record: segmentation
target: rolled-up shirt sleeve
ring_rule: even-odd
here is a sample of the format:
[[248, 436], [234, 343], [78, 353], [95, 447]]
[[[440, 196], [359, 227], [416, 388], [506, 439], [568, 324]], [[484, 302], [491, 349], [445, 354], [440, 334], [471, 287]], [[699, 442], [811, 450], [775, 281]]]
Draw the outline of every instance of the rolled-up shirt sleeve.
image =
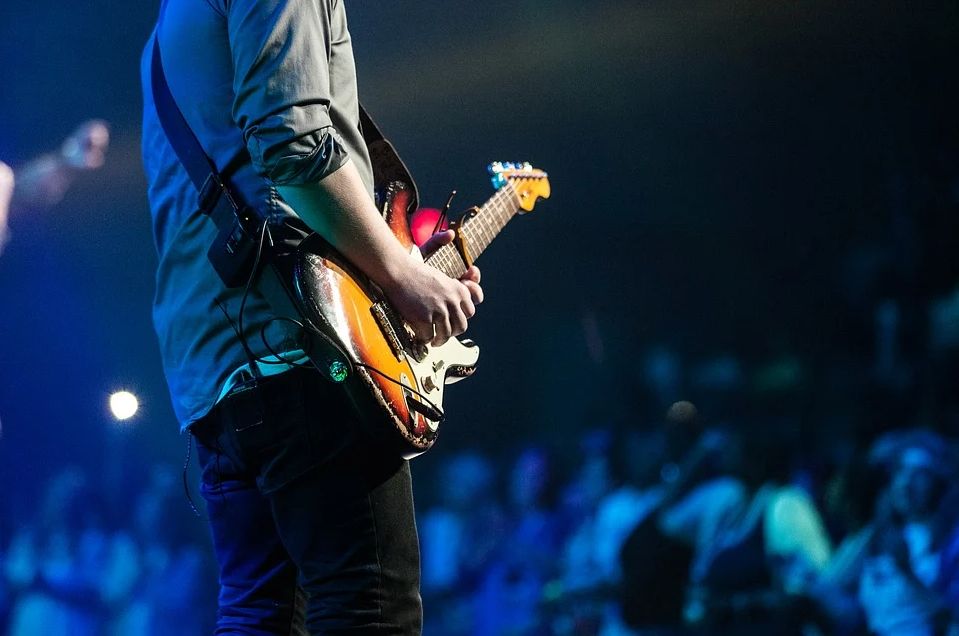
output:
[[332, 37], [331, 13], [333, 0], [231, 0], [226, 3], [229, 37], [234, 67], [233, 84], [234, 96], [233, 119], [242, 130], [254, 166], [261, 175], [278, 185], [298, 185], [317, 181], [339, 168], [349, 158], [329, 115], [332, 95], [329, 69]]

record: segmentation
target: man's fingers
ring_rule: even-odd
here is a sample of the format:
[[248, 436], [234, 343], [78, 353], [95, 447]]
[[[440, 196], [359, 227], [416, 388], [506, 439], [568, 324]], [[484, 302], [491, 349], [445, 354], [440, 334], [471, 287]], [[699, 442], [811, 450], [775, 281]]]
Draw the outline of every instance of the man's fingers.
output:
[[[476, 312], [475, 306], [471, 299], [464, 299], [461, 303], [460, 308], [464, 315], [466, 319], [472, 318]], [[465, 326], [464, 329], [465, 332]]]
[[435, 346], [439, 346], [445, 343], [452, 335], [452, 328], [449, 316], [444, 316], [440, 318], [437, 318], [433, 324], [435, 328], [435, 333], [431, 343]]
[[427, 257], [441, 247], [452, 242], [455, 235], [452, 230], [445, 230], [432, 235], [421, 247], [420, 250], [424, 257]]
[[432, 323], [428, 322], [419, 322], [415, 324], [410, 324], [416, 337], [416, 340], [422, 343], [431, 343], [434, 337], [434, 328]]
[[481, 274], [479, 268], [473, 264], [460, 278], [460, 280], [465, 282], [470, 281], [474, 282], [478, 284], [481, 282]]
[[475, 305], [481, 304], [484, 298], [484, 294], [481, 286], [475, 282], [471, 281], [463, 281], [463, 283], [467, 288], [469, 290], [472, 303]]
[[468, 319], [463, 309], [459, 309], [456, 311], [452, 312], [450, 316], [451, 330], [450, 335], [453, 336], [462, 334], [467, 330], [468, 324]]

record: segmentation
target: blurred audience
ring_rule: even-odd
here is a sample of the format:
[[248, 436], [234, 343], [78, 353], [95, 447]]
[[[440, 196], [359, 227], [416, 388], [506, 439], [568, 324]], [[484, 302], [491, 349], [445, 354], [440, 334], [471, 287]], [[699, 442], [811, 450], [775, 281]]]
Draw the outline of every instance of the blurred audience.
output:
[[[957, 290], [939, 295], [920, 308], [865, 289], [857, 299], [871, 330], [858, 354], [822, 359], [775, 344], [765, 359], [748, 362], [724, 351], [689, 360], [677, 349], [656, 345], [642, 360], [633, 387], [640, 396], [628, 418], [573, 421], [576, 437], [543, 434], [495, 452], [438, 450], [436, 476], [415, 464], [426, 634], [444, 636], [596, 635], [601, 636], [959, 636], [959, 461], [954, 440], [959, 434], [959, 396], [953, 387], [959, 365]], [[84, 468], [68, 467], [53, 476], [30, 512], [0, 530], [0, 632], [16, 636], [36, 634], [185, 635], [209, 633], [216, 609], [208, 537], [185, 503], [176, 469], [160, 465], [142, 477], [146, 483], [120, 484], [127, 496], [102, 500]], [[61, 156], [88, 157], [95, 168], [106, 145], [95, 124], [61, 151]], [[0, 205], [9, 200], [14, 176], [0, 164]], [[53, 177], [53, 187], [35, 203], [51, 202], [63, 190]], [[108, 502], [132, 501], [128, 510], [113, 510]], [[40, 164], [30, 178], [54, 174]]]
[[419, 521], [422, 567], [422, 593], [425, 605], [433, 607], [434, 611], [425, 617], [425, 630], [439, 634], [470, 634], [478, 618], [472, 600], [485, 569], [490, 563], [505, 528], [505, 516], [494, 483], [494, 465], [484, 456], [473, 451], [452, 455], [445, 461], [438, 480], [438, 504], [428, 508]]
[[880, 636], [941, 633], [953, 618], [939, 589], [942, 548], [949, 543], [956, 528], [957, 512], [953, 505], [956, 473], [951, 451], [939, 436], [925, 431], [910, 431], [902, 434], [888, 435], [878, 441], [873, 451], [874, 461], [885, 467], [889, 474], [889, 482], [879, 501], [862, 567], [858, 595], [869, 629]]
[[[66, 467], [50, 478], [34, 519], [20, 525], [3, 552], [2, 573], [10, 603], [5, 632], [13, 636], [34, 636], [40, 634], [100, 635], [113, 634], [155, 636], [171, 634], [192, 635], [208, 634], [212, 619], [209, 608], [216, 605], [203, 590], [205, 575], [203, 568], [207, 549], [194, 538], [196, 531], [171, 479], [155, 480], [136, 500], [132, 518], [111, 523], [111, 516], [97, 496], [85, 471], [76, 467]], [[163, 468], [165, 474], [174, 474], [173, 469]]]
[[122, 531], [115, 532], [108, 529], [103, 508], [83, 471], [73, 466], [62, 470], [50, 480], [34, 522], [22, 526], [12, 537], [4, 567], [5, 578], [15, 597], [11, 612], [9, 633], [14, 636], [54, 633], [85, 635], [104, 633], [110, 612], [124, 603], [135, 578], [135, 547], [130, 536]]
[[[477, 451], [451, 453], [441, 461], [433, 495], [421, 496], [420, 531], [427, 634], [455, 635], [746, 636], [752, 635], [959, 636], [959, 468], [953, 441], [939, 432], [915, 427], [868, 437], [838, 425], [811, 444], [795, 416], [745, 414], [734, 424], [708, 421], [690, 402], [675, 402], [660, 421], [584, 427], [577, 444], [520, 446], [496, 461]], [[15, 636], [52, 633], [161, 636], [209, 633], [215, 602], [207, 539], [185, 503], [177, 469], [159, 464], [149, 472], [141, 488], [131, 484], [130, 510], [111, 510], [82, 468], [66, 467], [52, 477], [31, 516], [0, 537], [0, 630]]]

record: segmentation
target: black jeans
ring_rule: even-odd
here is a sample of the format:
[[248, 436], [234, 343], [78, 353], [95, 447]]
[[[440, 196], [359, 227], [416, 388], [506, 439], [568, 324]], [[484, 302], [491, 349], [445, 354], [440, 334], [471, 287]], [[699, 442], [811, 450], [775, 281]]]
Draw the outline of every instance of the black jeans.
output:
[[201, 491], [206, 502], [220, 574], [219, 608], [216, 634], [417, 634], [421, 632], [422, 609], [419, 591], [419, 554], [408, 462], [364, 439], [353, 411], [340, 391], [311, 370], [295, 370], [261, 380], [258, 387], [232, 393], [191, 429], [197, 438], [202, 475]]

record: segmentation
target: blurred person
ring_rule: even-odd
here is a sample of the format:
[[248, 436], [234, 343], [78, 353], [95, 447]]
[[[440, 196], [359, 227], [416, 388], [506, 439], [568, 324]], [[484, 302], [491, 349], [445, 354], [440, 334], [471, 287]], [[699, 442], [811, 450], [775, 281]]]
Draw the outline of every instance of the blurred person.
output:
[[592, 586], [602, 580], [603, 574], [598, 566], [599, 558], [596, 549], [602, 539], [599, 534], [597, 514], [601, 502], [612, 489], [613, 483], [610, 452], [612, 440], [611, 431], [604, 429], [598, 429], [585, 432], [580, 442], [582, 459], [571, 481], [562, 492], [562, 515], [573, 523], [562, 551], [562, 568], [561, 577], [565, 591], [573, 591]]
[[825, 496], [825, 511], [838, 528], [833, 534], [840, 539], [827, 565], [808, 590], [808, 596], [821, 617], [823, 625], [828, 627], [827, 633], [839, 636], [852, 636], [860, 634], [865, 630], [864, 616], [857, 595], [863, 559], [873, 534], [873, 523], [877, 500], [884, 487], [884, 479], [879, 470], [868, 458], [866, 452], [853, 452], [827, 485]]
[[437, 482], [439, 486], [439, 503], [426, 510], [419, 519], [422, 560], [422, 595], [433, 609], [427, 613], [425, 631], [452, 636], [471, 633], [477, 620], [472, 598], [496, 548], [504, 538], [505, 517], [494, 487], [494, 471], [489, 459], [480, 453], [470, 451], [456, 454], [443, 461]]
[[178, 494], [176, 469], [172, 466], [156, 465], [152, 472], [150, 483], [134, 500], [132, 526], [138, 551], [136, 584], [128, 600], [111, 623], [110, 632], [119, 636], [134, 634], [141, 636], [197, 636], [212, 631], [206, 609], [215, 603], [215, 594], [210, 586], [203, 585], [208, 563], [197, 536], [200, 526], [184, 507]]
[[475, 635], [504, 634], [531, 636], [546, 633], [548, 627], [540, 610], [545, 584], [557, 574], [556, 556], [562, 543], [564, 529], [557, 514], [552, 508], [555, 486], [555, 469], [550, 454], [543, 448], [534, 446], [521, 450], [509, 472], [508, 505], [505, 517], [505, 531], [481, 577], [476, 596], [476, 618], [473, 631]]
[[735, 629], [757, 634], [801, 634], [815, 619], [806, 602], [806, 593], [829, 562], [832, 546], [821, 516], [811, 496], [791, 481], [797, 442], [789, 432], [788, 422], [776, 422], [763, 429], [746, 431], [737, 438], [741, 441], [729, 474], [739, 486], [737, 500], [713, 529], [711, 539], [699, 544], [690, 569], [690, 593], [684, 609], [685, 621], [715, 630]]
[[942, 553], [955, 539], [957, 529], [954, 493], [957, 469], [954, 451], [944, 439], [935, 433], [918, 430], [888, 435], [876, 442], [872, 455], [874, 460], [889, 471], [889, 483], [877, 506], [876, 516], [864, 547], [858, 590], [858, 597], [869, 629], [880, 636], [933, 636], [955, 626], [956, 616], [949, 610], [943, 590], [951, 585], [955, 573], [943, 569]]
[[630, 427], [617, 434], [611, 457], [612, 463], [613, 489], [600, 501], [597, 512], [597, 523], [602, 540], [597, 547], [599, 567], [606, 579], [613, 583], [618, 583], [621, 577], [620, 553], [628, 535], [651, 511], [661, 504], [665, 493], [661, 472], [666, 459], [667, 443], [665, 434], [661, 431], [646, 431]]
[[67, 467], [50, 479], [35, 521], [20, 528], [13, 536], [4, 566], [4, 575], [15, 595], [8, 633], [12, 636], [32, 636], [36, 634], [67, 634], [79, 636], [102, 634], [110, 614], [125, 603], [135, 577], [135, 571], [131, 566], [136, 560], [135, 546], [124, 533], [110, 532], [84, 472], [74, 467]]
[[571, 592], [575, 596], [586, 597], [592, 595], [602, 606], [600, 634], [607, 636], [632, 633], [623, 622], [617, 602], [622, 581], [620, 554], [626, 540], [635, 528], [662, 502], [664, 491], [660, 477], [660, 470], [665, 460], [666, 448], [666, 436], [660, 431], [644, 431], [631, 427], [616, 432], [609, 453], [610, 488], [597, 504], [594, 523], [595, 539], [591, 547], [594, 582]]
[[615, 597], [610, 573], [616, 569], [610, 562], [611, 544], [621, 540], [622, 536], [606, 534], [613, 531], [614, 516], [601, 507], [618, 484], [614, 476], [614, 438], [611, 429], [599, 428], [585, 431], [580, 440], [580, 453], [582, 458], [571, 480], [563, 490], [559, 513], [568, 531], [561, 553], [559, 577], [549, 585], [550, 610], [556, 615], [550, 619], [553, 630], [566, 633], [600, 633], [615, 621]]
[[27, 208], [38, 209], [52, 206], [60, 201], [79, 173], [97, 169], [103, 165], [109, 142], [109, 129], [103, 120], [89, 120], [79, 125], [63, 142], [58, 151], [41, 155], [14, 172], [7, 164], [0, 162], [0, 255], [10, 236], [8, 220], [11, 208]]
[[618, 556], [621, 578], [617, 593], [620, 602], [621, 632], [628, 628], [643, 633], [662, 635], [680, 633], [690, 573], [696, 555], [703, 552], [712, 544], [720, 527], [742, 507], [745, 496], [742, 484], [724, 474], [726, 465], [736, 458], [727, 456], [727, 451], [732, 448], [728, 433], [717, 428], [709, 428], [694, 437], [693, 418], [668, 423], [664, 459], [659, 468], [657, 481], [648, 485], [650, 501], [647, 509], [624, 539]]

